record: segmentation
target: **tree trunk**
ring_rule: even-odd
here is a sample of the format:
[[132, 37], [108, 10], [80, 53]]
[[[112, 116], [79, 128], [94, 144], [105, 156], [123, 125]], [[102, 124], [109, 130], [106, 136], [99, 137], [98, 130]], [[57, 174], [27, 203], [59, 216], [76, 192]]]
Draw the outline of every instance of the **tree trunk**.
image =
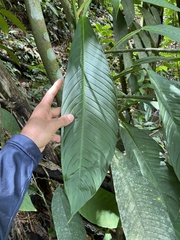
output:
[[[59, 63], [57, 61], [56, 56], [53, 49], [50, 41], [49, 36], [44, 19], [44, 18], [39, 0], [25, 0], [25, 3], [28, 16], [31, 26], [34, 38], [39, 52], [42, 60], [49, 79], [52, 85], [58, 78], [63, 78], [59, 67]], [[56, 98], [59, 106], [60, 104], [61, 106], [61, 92], [60, 90], [56, 96]]]

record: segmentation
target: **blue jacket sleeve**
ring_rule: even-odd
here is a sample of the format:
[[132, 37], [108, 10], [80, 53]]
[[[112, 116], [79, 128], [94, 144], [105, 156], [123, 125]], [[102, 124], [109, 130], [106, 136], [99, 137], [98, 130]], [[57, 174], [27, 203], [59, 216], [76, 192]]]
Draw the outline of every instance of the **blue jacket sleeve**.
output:
[[8, 239], [8, 234], [13, 220], [15, 216], [18, 211], [30, 182], [33, 170], [37, 166], [39, 162], [42, 158], [42, 155], [35, 143], [32, 140], [25, 136], [20, 134], [16, 134], [6, 144], [0, 152], [0, 240], [4, 240]]

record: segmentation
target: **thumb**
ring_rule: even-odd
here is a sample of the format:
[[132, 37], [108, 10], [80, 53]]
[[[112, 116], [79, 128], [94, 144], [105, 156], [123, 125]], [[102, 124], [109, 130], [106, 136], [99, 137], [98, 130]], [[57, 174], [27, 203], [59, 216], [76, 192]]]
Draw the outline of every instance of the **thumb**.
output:
[[61, 116], [61, 117], [57, 119], [59, 127], [63, 127], [68, 125], [72, 122], [74, 121], [74, 116], [71, 114], [66, 114], [68, 115]]

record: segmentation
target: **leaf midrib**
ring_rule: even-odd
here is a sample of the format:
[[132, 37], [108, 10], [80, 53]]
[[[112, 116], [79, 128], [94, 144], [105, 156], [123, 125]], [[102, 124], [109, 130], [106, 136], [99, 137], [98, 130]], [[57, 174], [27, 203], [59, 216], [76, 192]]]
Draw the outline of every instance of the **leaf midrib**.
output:
[[83, 17], [81, 23], [81, 27], [82, 35], [81, 33], [82, 39], [81, 37], [82, 53], [81, 51], [82, 57], [82, 67], [81, 65], [82, 69], [82, 127], [81, 136], [80, 149], [80, 153], [79, 170], [79, 177], [78, 182], [79, 182], [81, 174], [82, 167], [81, 169], [82, 163], [83, 149], [84, 135], [85, 119], [85, 83], [84, 68], [85, 68], [84, 64], [85, 56], [84, 58], [85, 51], [84, 47], [85, 39], [85, 34], [84, 30], [85, 32], [84, 23], [84, 19]]

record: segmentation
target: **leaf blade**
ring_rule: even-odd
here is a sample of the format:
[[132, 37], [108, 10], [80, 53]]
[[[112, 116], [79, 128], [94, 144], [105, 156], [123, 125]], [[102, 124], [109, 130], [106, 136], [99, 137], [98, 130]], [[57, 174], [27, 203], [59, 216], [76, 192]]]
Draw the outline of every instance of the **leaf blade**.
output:
[[161, 115], [164, 128], [163, 127], [164, 136], [166, 140], [167, 144], [167, 149], [169, 153], [170, 157], [170, 163], [173, 167], [178, 179], [180, 179], [180, 155], [179, 150], [180, 128], [180, 102], [179, 98], [180, 94], [180, 87], [174, 82], [172, 82], [152, 71], [148, 71], [149, 75], [150, 75], [150, 79], [155, 89], [155, 92], [157, 96], [160, 109], [160, 113]]
[[72, 239], [77, 240], [86, 240], [86, 234], [85, 230], [84, 225], [80, 216], [77, 214], [72, 218], [70, 222], [69, 223], [70, 213], [70, 207], [67, 199], [63, 189], [59, 187], [58, 187], [55, 192], [53, 196], [52, 203], [52, 211], [53, 219], [55, 226], [56, 233], [59, 240], [61, 239], [66, 240]]
[[62, 110], [62, 114], [71, 113], [75, 115], [75, 121], [64, 129], [62, 133], [62, 148], [61, 155], [63, 172], [66, 192], [71, 205], [72, 215], [76, 212], [95, 194], [106, 174], [108, 166], [113, 156], [116, 142], [117, 124], [116, 98], [113, 84], [109, 76], [109, 68], [101, 47], [98, 43], [91, 26], [87, 18], [81, 17], [77, 27], [71, 50], [68, 68], [63, 91]]
[[150, 239], [162, 239], [166, 240], [171, 239], [176, 239], [174, 230], [170, 219], [165, 207], [162, 203], [159, 198], [158, 192], [155, 190], [153, 185], [144, 177], [142, 175], [139, 168], [135, 163], [118, 152], [116, 152], [115, 156], [112, 162], [111, 167], [113, 175], [113, 179], [115, 190], [117, 203], [119, 208], [122, 225], [127, 239], [130, 240], [139, 239], [137, 240]]

